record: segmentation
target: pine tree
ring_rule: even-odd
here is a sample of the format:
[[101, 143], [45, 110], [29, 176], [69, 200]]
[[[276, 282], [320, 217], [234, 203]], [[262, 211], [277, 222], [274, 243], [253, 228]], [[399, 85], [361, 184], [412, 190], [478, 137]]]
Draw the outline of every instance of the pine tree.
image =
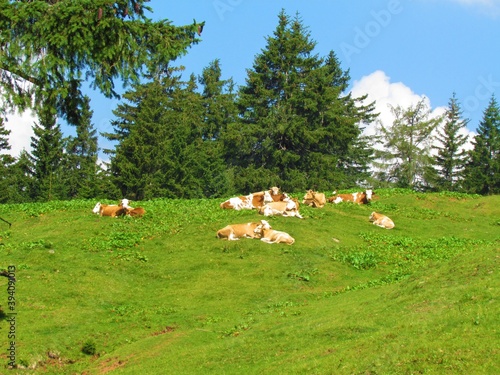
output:
[[159, 80], [155, 80], [149, 83], [135, 86], [133, 90], [126, 93], [125, 98], [132, 104], [120, 105], [114, 113], [119, 119], [114, 122], [115, 134], [104, 134], [108, 139], [118, 141], [116, 148], [112, 153], [111, 164], [111, 172], [118, 187], [125, 197], [137, 200], [155, 197], [186, 198], [198, 198], [207, 193], [207, 173], [210, 173], [213, 165], [211, 158], [217, 159], [218, 155], [209, 155], [206, 146], [207, 129], [203, 124], [205, 112], [201, 95], [197, 91], [196, 78], [192, 74], [187, 82], [182, 82], [179, 76], [171, 71]]
[[90, 99], [85, 96], [83, 106], [81, 109], [80, 123], [76, 125], [76, 137], [69, 137], [66, 148], [67, 155], [65, 159], [67, 164], [65, 168], [66, 170], [65, 177], [68, 188], [68, 198], [93, 198], [99, 195], [99, 191], [97, 185], [97, 177], [98, 167], [97, 163], [98, 153], [97, 135], [96, 131], [91, 123], [92, 113], [90, 109]]
[[15, 160], [8, 152], [11, 148], [8, 138], [10, 134], [10, 130], [6, 129], [3, 122], [3, 120], [0, 116], [0, 203], [6, 203], [10, 201], [10, 195], [12, 183], [11, 178], [11, 173], [10, 169]]
[[469, 153], [469, 159], [464, 172], [465, 177], [464, 186], [468, 192], [486, 195], [500, 193], [500, 110], [497, 102], [495, 96], [492, 96], [477, 130], [477, 134], [472, 142], [473, 148]]
[[421, 189], [427, 185], [423, 175], [432, 162], [430, 152], [433, 139], [431, 135], [433, 131], [441, 122], [443, 118], [430, 118], [430, 110], [424, 99], [406, 109], [400, 106], [390, 107], [395, 118], [392, 125], [388, 127], [380, 123], [378, 129], [380, 138], [384, 146], [384, 150], [377, 151], [378, 161], [373, 163], [377, 169], [376, 176], [379, 180], [394, 183], [396, 187]]
[[444, 124], [442, 128], [438, 128], [436, 139], [441, 145], [432, 147], [437, 150], [437, 154], [434, 158], [434, 175], [437, 176], [433, 184], [439, 190], [455, 191], [460, 189], [463, 171], [466, 162], [467, 152], [464, 147], [468, 139], [467, 135], [459, 133], [467, 127], [468, 120], [462, 120], [462, 111], [459, 103], [454, 93], [449, 102], [447, 110], [444, 119]]
[[204, 177], [200, 177], [204, 180], [203, 197], [220, 197], [235, 193], [233, 186], [234, 181], [228, 171], [223, 157], [222, 136], [230, 124], [235, 122], [237, 117], [237, 111], [235, 100], [234, 84], [231, 78], [227, 80], [222, 79], [222, 72], [219, 60], [214, 60], [204, 69], [198, 79], [203, 88], [201, 96], [204, 111], [202, 125], [202, 138], [200, 154], [205, 156], [201, 160]]
[[310, 35], [298, 16], [292, 19], [282, 11], [278, 17], [278, 25], [273, 36], [267, 38], [267, 46], [256, 58], [252, 69], [248, 71], [246, 85], [241, 87], [238, 98], [238, 108], [242, 120], [230, 126], [224, 139], [227, 162], [234, 166], [235, 175], [240, 176], [239, 189], [251, 190], [267, 188], [269, 184], [278, 185], [288, 191], [297, 191], [309, 188], [326, 189], [345, 183], [350, 172], [341, 168], [350, 166], [349, 160], [356, 140], [361, 134], [360, 122], [371, 121], [373, 106], [358, 106], [364, 98], [356, 99], [347, 94], [349, 75], [341, 69], [338, 60], [333, 52], [323, 59], [314, 54], [315, 42], [310, 40]]
[[139, 81], [143, 77], [150, 77], [164, 71], [171, 60], [185, 53], [190, 46], [199, 42], [198, 36], [204, 26], [204, 22], [178, 27], [165, 19], [154, 22], [145, 15], [152, 9], [145, 4], [150, 0], [120, 0], [110, 1], [94, 0], [80, 1], [58, 0], [31, 0], [27, 1], [1, 1], [0, 6], [0, 43], [1, 47], [0, 60], [0, 93], [8, 107], [22, 109], [33, 106], [37, 110], [52, 104], [59, 115], [71, 124], [79, 124], [79, 110], [85, 98], [80, 88], [85, 81], [108, 97], [116, 97], [115, 80], [121, 80], [125, 85]]
[[10, 175], [11, 181], [9, 198], [9, 202], [16, 203], [24, 203], [33, 201], [31, 195], [33, 185], [35, 182], [33, 176], [33, 166], [30, 155], [26, 150], [22, 150], [19, 156], [10, 169]]
[[62, 160], [63, 158], [63, 141], [60, 127], [56, 122], [56, 116], [52, 107], [38, 110], [38, 115], [39, 123], [33, 126], [34, 133], [34, 137], [31, 137], [31, 146], [32, 148], [31, 161], [33, 165], [33, 181], [31, 195], [32, 199], [38, 201], [48, 201], [56, 199], [62, 199], [67, 196], [63, 180]]

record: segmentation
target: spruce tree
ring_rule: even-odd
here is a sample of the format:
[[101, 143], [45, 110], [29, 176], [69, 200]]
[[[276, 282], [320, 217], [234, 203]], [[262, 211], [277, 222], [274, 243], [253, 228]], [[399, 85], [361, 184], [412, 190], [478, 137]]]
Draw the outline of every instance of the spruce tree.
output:
[[12, 183], [11, 176], [11, 168], [15, 160], [12, 156], [8, 153], [11, 148], [8, 138], [10, 134], [10, 130], [6, 129], [3, 122], [3, 120], [0, 116], [0, 203], [6, 203], [10, 201], [10, 195]]
[[234, 82], [230, 79], [226, 80], [222, 79], [222, 72], [219, 60], [213, 60], [208, 67], [204, 68], [202, 74], [199, 78], [199, 83], [203, 86], [202, 95], [202, 100], [204, 112], [202, 126], [202, 140], [200, 153], [206, 155], [202, 160], [204, 175], [203, 179], [205, 183], [203, 190], [203, 196], [208, 197], [217, 197], [226, 196], [236, 192], [234, 189], [234, 180], [227, 168], [223, 158], [222, 136], [230, 124], [235, 122], [237, 117], [237, 111], [235, 103]]
[[255, 59], [253, 68], [249, 70], [245, 85], [240, 88], [238, 105], [241, 121], [230, 126], [224, 138], [227, 161], [235, 167], [235, 175], [243, 176], [238, 188], [250, 190], [267, 188], [271, 185], [277, 185], [288, 191], [297, 191], [309, 188], [330, 189], [334, 186], [340, 187], [348, 181], [347, 175], [355, 172], [343, 169], [351, 164], [347, 162], [353, 155], [351, 151], [356, 140], [361, 134], [360, 122], [371, 122], [373, 106], [361, 106], [363, 98], [356, 99], [346, 94], [350, 77], [348, 73], [343, 71], [333, 51], [324, 59], [314, 54], [315, 42], [310, 39], [310, 34], [297, 15], [292, 19], [282, 10], [278, 17], [278, 25], [272, 36], [267, 38], [267, 46]]
[[10, 169], [10, 179], [11, 183], [10, 187], [9, 202], [16, 203], [24, 203], [33, 201], [31, 194], [35, 182], [34, 177], [33, 164], [31, 160], [31, 157], [26, 150], [22, 150], [19, 156]]
[[119, 80], [126, 85], [161, 72], [167, 67], [170, 61], [186, 53], [187, 49], [198, 42], [204, 23], [194, 23], [184, 26], [173, 26], [171, 21], [165, 19], [154, 22], [146, 15], [152, 9], [145, 4], [150, 0], [117, 0], [113, 1], [93, 0], [80, 1], [66, 0], [46, 0], [12, 1], [1, 0], [0, 5], [0, 71], [0, 93], [8, 107], [22, 109], [33, 106], [37, 111], [52, 104], [59, 115], [71, 124], [79, 124], [79, 109], [83, 102], [82, 85], [87, 82], [108, 97], [116, 97], [115, 81]]
[[500, 193], [500, 110], [497, 102], [495, 96], [492, 96], [488, 105], [483, 114], [483, 118], [478, 127], [477, 134], [472, 142], [473, 148], [469, 153], [469, 158], [464, 173], [465, 177], [464, 186], [468, 192], [486, 195]]
[[199, 198], [207, 194], [207, 174], [214, 165], [210, 158], [218, 158], [217, 152], [212, 156], [204, 145], [211, 140], [204, 139], [208, 134], [203, 124], [205, 112], [201, 95], [197, 90], [196, 78], [192, 74], [187, 82], [183, 82], [180, 76], [171, 70], [159, 80], [155, 80], [146, 84], [135, 86], [133, 90], [126, 93], [125, 97], [131, 104], [121, 104], [114, 113], [119, 119], [113, 123], [115, 133], [105, 135], [108, 139], [118, 141], [115, 150], [107, 150], [113, 154], [111, 161], [111, 172], [115, 181], [123, 196], [137, 200], [155, 197], [186, 198]]
[[431, 134], [441, 121], [442, 117], [430, 118], [430, 109], [423, 98], [416, 105], [412, 105], [407, 108], [400, 106], [390, 107], [395, 118], [391, 127], [380, 124], [378, 130], [385, 149], [377, 151], [378, 160], [374, 164], [377, 170], [375, 174], [379, 180], [395, 184], [398, 187], [422, 190], [427, 184], [424, 178], [425, 172], [432, 162], [430, 152], [433, 138]]
[[66, 149], [67, 154], [65, 159], [67, 164], [65, 168], [66, 170], [65, 177], [68, 190], [68, 198], [92, 198], [98, 196], [97, 179], [98, 166], [97, 164], [98, 152], [97, 133], [91, 122], [92, 114], [93, 113], [90, 109], [90, 99], [85, 96], [83, 106], [80, 111], [81, 112], [80, 121], [76, 126], [76, 137], [68, 137]]
[[462, 119], [462, 111], [459, 103], [454, 93], [449, 102], [444, 118], [444, 123], [442, 128], [438, 128], [436, 139], [440, 144], [432, 147], [437, 150], [437, 154], [434, 158], [434, 174], [437, 178], [430, 183], [438, 190], [442, 190], [455, 191], [460, 189], [463, 171], [467, 156], [467, 151], [463, 148], [469, 138], [459, 132], [467, 127], [468, 120]]
[[31, 195], [32, 199], [36, 201], [47, 201], [66, 198], [66, 187], [64, 186], [63, 167], [63, 141], [60, 127], [56, 121], [56, 115], [52, 107], [39, 109], [38, 114], [39, 123], [35, 123], [33, 127], [35, 137], [31, 137], [31, 144], [32, 150], [31, 157], [31, 161], [33, 165], [33, 181]]

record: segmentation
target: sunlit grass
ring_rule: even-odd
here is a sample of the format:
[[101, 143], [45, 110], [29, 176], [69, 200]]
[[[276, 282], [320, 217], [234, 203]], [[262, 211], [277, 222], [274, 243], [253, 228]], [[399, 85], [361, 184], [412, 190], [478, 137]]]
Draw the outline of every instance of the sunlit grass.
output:
[[[273, 227], [293, 234], [295, 245], [269, 245], [257, 240], [223, 241], [215, 238], [216, 231], [226, 225], [263, 219], [254, 211], [222, 211], [217, 200], [159, 200], [136, 203], [148, 210], [144, 218], [102, 218], [92, 214], [93, 201], [54, 202], [43, 204], [0, 206], [0, 216], [13, 224], [0, 224], [0, 266], [15, 265], [18, 315], [17, 364], [35, 368], [30, 372], [51, 374], [100, 373], [133, 374], [141, 373], [216, 374], [323, 374], [494, 373], [499, 344], [500, 306], [494, 291], [499, 289], [500, 198], [445, 194], [419, 194], [398, 190], [381, 190], [372, 205], [329, 204], [322, 209], [300, 208], [305, 219], [274, 217], [268, 219]], [[379, 211], [393, 218], [397, 227], [389, 231], [372, 225], [367, 218], [372, 211]], [[7, 356], [0, 354], [0, 369], [5, 369]], [[0, 304], [5, 311], [6, 294], [0, 296]], [[3, 332], [8, 327], [5, 318], [0, 324]]]

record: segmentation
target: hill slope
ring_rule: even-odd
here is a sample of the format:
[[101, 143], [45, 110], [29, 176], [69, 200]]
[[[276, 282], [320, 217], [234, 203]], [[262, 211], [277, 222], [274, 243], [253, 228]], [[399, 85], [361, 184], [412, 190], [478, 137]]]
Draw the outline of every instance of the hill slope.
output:
[[[226, 224], [262, 220], [255, 211], [222, 211], [217, 200], [159, 200], [139, 203], [148, 211], [144, 218], [100, 218], [90, 213], [94, 202], [82, 201], [0, 206], [0, 216], [13, 224], [0, 226], [0, 267], [16, 266], [16, 363], [40, 374], [135, 374], [140, 373], [227, 374], [323, 374], [494, 373], [498, 368], [500, 305], [495, 292], [499, 287], [500, 196], [480, 197], [451, 194], [420, 194], [387, 189], [370, 206], [328, 204], [324, 209], [300, 208], [305, 219], [274, 217], [268, 219], [274, 228], [289, 232], [296, 240], [295, 245], [270, 245], [257, 240], [226, 241], [215, 239], [215, 232]], [[388, 214], [397, 225], [392, 231], [371, 225], [367, 220], [372, 210]], [[9, 328], [6, 291], [0, 300], [4, 312], [0, 327], [6, 333]], [[5, 350], [0, 357], [4, 370], [8, 360]]]

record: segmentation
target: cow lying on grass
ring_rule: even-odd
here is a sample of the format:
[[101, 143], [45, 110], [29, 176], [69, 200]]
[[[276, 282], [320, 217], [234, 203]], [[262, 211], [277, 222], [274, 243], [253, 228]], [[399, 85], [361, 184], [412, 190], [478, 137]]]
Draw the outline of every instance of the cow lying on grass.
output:
[[376, 212], [372, 212], [369, 218], [369, 220], [374, 223], [373, 224], [386, 229], [391, 229], [395, 227], [395, 225], [393, 221], [388, 217], [382, 214]]
[[93, 213], [97, 214], [101, 216], [107, 216], [114, 217], [123, 216], [127, 215], [135, 217], [139, 217], [144, 215], [146, 211], [141, 207], [133, 208], [129, 206], [129, 199], [122, 199], [119, 205], [115, 205], [101, 204], [101, 202], [98, 202], [93, 209]]
[[366, 191], [362, 192], [358, 192], [346, 194], [336, 194], [336, 190], [332, 194], [333, 196], [328, 198], [328, 202], [337, 204], [343, 202], [351, 202], [359, 204], [366, 204], [370, 202], [374, 193], [371, 189], [367, 189]]
[[272, 244], [275, 243], [286, 243], [292, 245], [295, 241], [293, 237], [289, 234], [285, 232], [272, 229], [271, 225], [266, 221], [262, 220], [260, 225], [255, 228], [254, 232], [260, 236], [261, 241]]
[[325, 206], [326, 200], [325, 194], [323, 193], [316, 192], [312, 190], [308, 190], [305, 195], [303, 199], [302, 203], [312, 207], [315, 208], [321, 208]]
[[126, 215], [128, 215], [134, 217], [142, 217], [146, 212], [145, 208], [139, 207], [134, 208], [129, 206], [129, 200], [127, 199], [122, 199], [120, 206], [124, 208], [126, 211]]
[[235, 240], [239, 240], [241, 238], [260, 238], [260, 233], [255, 231], [257, 227], [265, 223], [269, 224], [264, 219], [260, 222], [252, 222], [241, 224], [231, 224], [219, 230], [216, 235], [219, 239]]
[[95, 206], [92, 212], [101, 216], [107, 216], [114, 217], [123, 216], [127, 214], [127, 209], [123, 207], [120, 205], [115, 205], [101, 204], [101, 202], [98, 202]]
[[237, 210], [259, 208], [267, 203], [274, 202], [269, 191], [264, 191], [260, 192], [252, 193], [245, 196], [240, 196], [231, 198], [221, 203], [220, 206], [223, 209], [232, 209]]
[[268, 203], [259, 209], [259, 213], [265, 216], [281, 215], [287, 217], [292, 217], [294, 216], [302, 219], [303, 218], [300, 214], [298, 210], [298, 201], [290, 199], [288, 201], [274, 202]]
[[257, 192], [252, 193], [248, 195], [235, 197], [229, 199], [221, 203], [220, 206], [223, 209], [232, 209], [236, 210], [249, 209], [258, 209], [268, 203], [274, 202], [285, 201], [290, 198], [284, 193], [280, 193], [280, 189], [277, 187], [272, 187], [268, 190]]

